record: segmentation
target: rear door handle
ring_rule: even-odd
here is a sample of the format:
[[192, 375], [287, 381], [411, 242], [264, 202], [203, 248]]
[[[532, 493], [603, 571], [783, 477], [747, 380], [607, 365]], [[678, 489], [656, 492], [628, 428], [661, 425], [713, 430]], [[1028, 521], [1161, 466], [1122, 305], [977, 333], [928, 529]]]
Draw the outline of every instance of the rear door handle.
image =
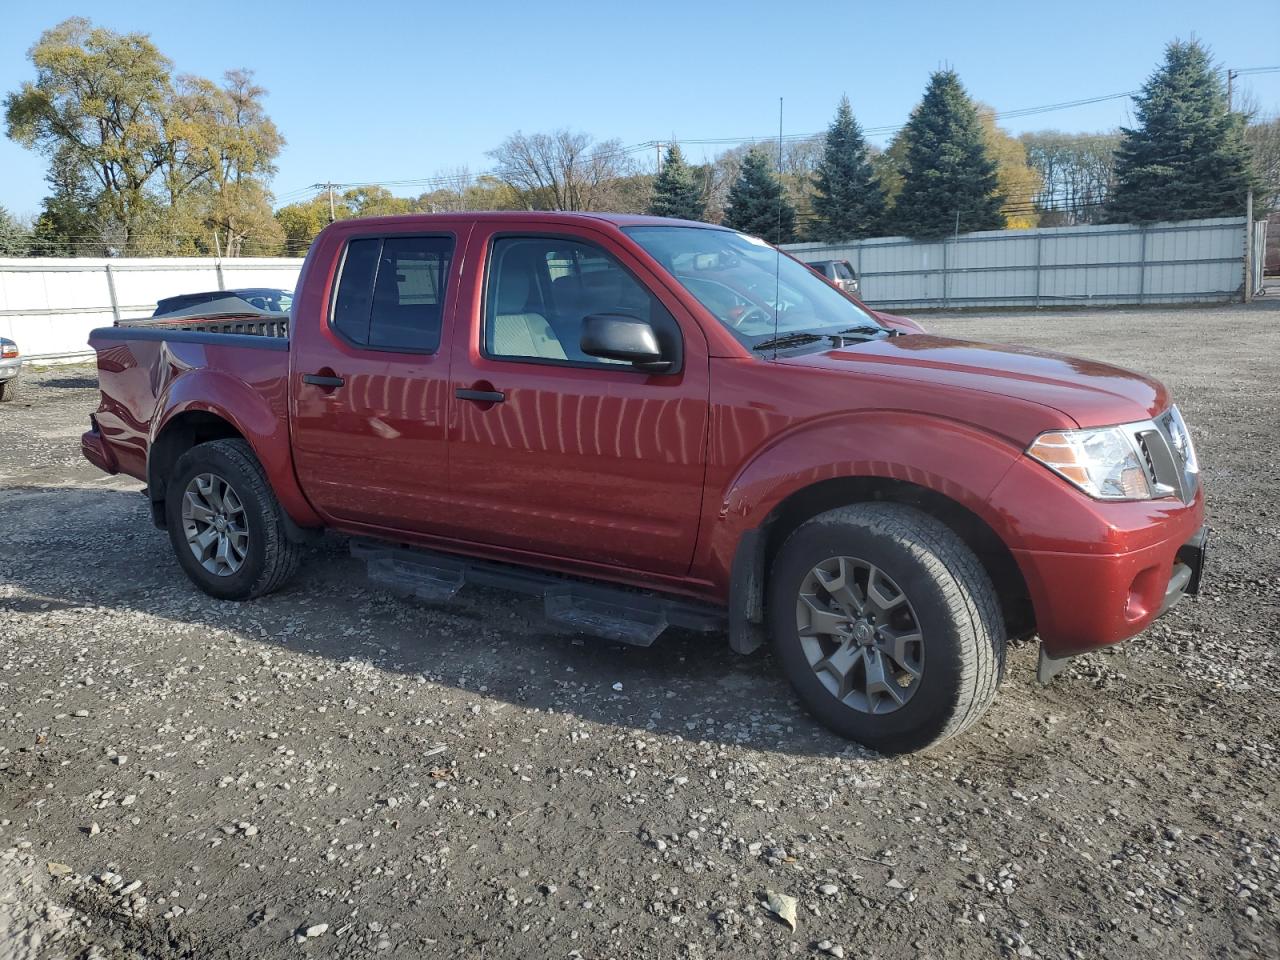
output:
[[344, 385], [345, 381], [343, 377], [316, 374], [305, 374], [302, 378], [304, 383], [311, 385], [332, 388], [340, 387]]
[[496, 403], [505, 401], [505, 393], [497, 390], [483, 390], [458, 388], [455, 393], [456, 398], [475, 402], [490, 403]]

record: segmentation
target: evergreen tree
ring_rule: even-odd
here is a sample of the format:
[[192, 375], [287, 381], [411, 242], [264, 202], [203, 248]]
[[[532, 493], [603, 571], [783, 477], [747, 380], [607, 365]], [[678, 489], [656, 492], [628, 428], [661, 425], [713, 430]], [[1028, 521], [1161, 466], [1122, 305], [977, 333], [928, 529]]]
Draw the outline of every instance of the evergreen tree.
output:
[[686, 162], [678, 145], [673, 143], [667, 150], [663, 167], [654, 180], [653, 192], [648, 209], [650, 215], [702, 221], [705, 217], [705, 204], [702, 187], [694, 171]]
[[841, 98], [834, 121], [826, 133], [823, 154], [816, 171], [815, 182], [816, 192], [812, 201], [815, 217], [810, 233], [816, 241], [837, 242], [871, 236], [881, 227], [885, 210], [885, 199], [882, 186], [873, 169], [867, 145], [846, 96]]
[[28, 229], [0, 205], [0, 256], [7, 257], [23, 256], [28, 254], [30, 249], [30, 238]]
[[765, 239], [775, 244], [793, 241], [795, 232], [795, 207], [785, 198], [781, 182], [771, 169], [768, 157], [759, 149], [753, 149], [743, 160], [738, 177], [730, 188], [724, 223], [731, 228]]
[[1228, 112], [1224, 89], [1213, 68], [1208, 50], [1196, 41], [1168, 44], [1163, 65], [1150, 77], [1134, 100], [1138, 127], [1122, 129], [1123, 137], [1116, 157], [1116, 186], [1107, 203], [1107, 218], [1113, 222], [1145, 222], [1202, 218], [1244, 214], [1247, 190], [1254, 184], [1248, 149], [1244, 141], [1242, 119]]
[[932, 239], [953, 233], [1004, 228], [1006, 222], [1000, 211], [1003, 200], [998, 190], [996, 165], [988, 153], [985, 138], [976, 108], [953, 70], [941, 70], [932, 75], [921, 103], [915, 108], [904, 131], [906, 149], [902, 188], [889, 218], [894, 231], [910, 237]]

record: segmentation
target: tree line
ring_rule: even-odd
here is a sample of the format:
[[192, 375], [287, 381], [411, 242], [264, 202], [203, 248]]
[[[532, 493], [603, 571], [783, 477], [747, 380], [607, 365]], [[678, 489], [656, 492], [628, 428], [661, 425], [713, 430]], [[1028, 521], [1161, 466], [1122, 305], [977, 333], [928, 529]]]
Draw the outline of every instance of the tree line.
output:
[[1230, 108], [1209, 51], [1200, 43], [1175, 41], [1135, 99], [1136, 125], [1113, 133], [1071, 134], [1049, 131], [1013, 137], [999, 127], [994, 109], [971, 99], [954, 70], [936, 70], [908, 120], [883, 151], [868, 143], [847, 96], [841, 99], [826, 134], [778, 143], [750, 143], [727, 149], [705, 164], [688, 163], [678, 143], [667, 144], [656, 173], [643, 170], [637, 149], [572, 131], [510, 135], [490, 153], [493, 169], [474, 176], [465, 170], [431, 179], [416, 197], [397, 196], [381, 185], [339, 187], [274, 209], [270, 184], [284, 139], [264, 108], [266, 92], [246, 69], [229, 70], [220, 82], [173, 72], [172, 64], [143, 33], [119, 34], [74, 17], [45, 32], [29, 53], [36, 77], [4, 98], [7, 135], [48, 158], [48, 193], [34, 222], [21, 223], [0, 208], [0, 255], [301, 255], [332, 217], [508, 209], [636, 212], [721, 223], [780, 243], [800, 239], [834, 242], [894, 234], [925, 239], [978, 230], [1115, 221], [1143, 222], [1241, 214], [1250, 188], [1259, 212], [1280, 205], [1280, 119], [1260, 121]]

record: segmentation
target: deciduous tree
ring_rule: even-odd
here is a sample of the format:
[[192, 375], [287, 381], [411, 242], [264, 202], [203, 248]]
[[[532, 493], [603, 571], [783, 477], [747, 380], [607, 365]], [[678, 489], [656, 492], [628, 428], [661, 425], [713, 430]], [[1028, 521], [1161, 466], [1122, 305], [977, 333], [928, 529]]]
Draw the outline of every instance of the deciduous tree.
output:
[[107, 240], [128, 249], [130, 238], [145, 228], [154, 215], [154, 199], [148, 193], [148, 182], [170, 159], [165, 125], [171, 97], [170, 62], [143, 33], [118, 34], [96, 26], [83, 17], [73, 17], [45, 32], [29, 52], [37, 77], [4, 98], [8, 136], [75, 170], [96, 188], [95, 211]]
[[987, 152], [996, 165], [997, 188], [1003, 202], [999, 211], [1005, 219], [1005, 227], [1012, 229], [1028, 229], [1039, 225], [1039, 214], [1035, 202], [1041, 190], [1042, 180], [1038, 170], [1029, 164], [1025, 145], [1019, 140], [1012, 137], [998, 126], [994, 108], [979, 104], [978, 110]]
[[1062, 133], [1055, 130], [1023, 134], [1020, 139], [1026, 149], [1028, 162], [1039, 173], [1041, 186], [1035, 200], [1042, 225], [1069, 225], [1101, 222], [1104, 204], [1114, 184], [1115, 151], [1120, 141], [1119, 133]]
[[610, 202], [618, 182], [630, 173], [631, 162], [618, 140], [610, 140], [594, 143], [588, 134], [562, 129], [553, 133], [513, 134], [489, 154], [497, 163], [496, 175], [516, 190], [527, 208], [570, 211], [611, 209]]
[[268, 186], [283, 139], [263, 107], [264, 89], [254, 83], [249, 70], [229, 71], [222, 86], [196, 76], [171, 77], [171, 63], [143, 33], [118, 34], [75, 16], [46, 31], [28, 53], [37, 75], [4, 98], [8, 136], [48, 156], [50, 192], [35, 231], [42, 250], [85, 254], [165, 254], [272, 249], [283, 237], [272, 214]]

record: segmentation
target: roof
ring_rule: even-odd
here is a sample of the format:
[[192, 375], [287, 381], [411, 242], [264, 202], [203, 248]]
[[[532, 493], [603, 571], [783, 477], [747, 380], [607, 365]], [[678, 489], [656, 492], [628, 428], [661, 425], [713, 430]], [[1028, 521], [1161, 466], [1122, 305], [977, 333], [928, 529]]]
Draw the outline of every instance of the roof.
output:
[[598, 212], [542, 211], [465, 211], [467, 212], [424, 214], [419, 213], [359, 218], [335, 221], [344, 225], [357, 224], [365, 226], [376, 226], [417, 222], [428, 224], [433, 222], [484, 221], [558, 223], [588, 225], [593, 223], [606, 222], [618, 227], [635, 226], [682, 226], [721, 230], [726, 228], [703, 222], [634, 214]]

